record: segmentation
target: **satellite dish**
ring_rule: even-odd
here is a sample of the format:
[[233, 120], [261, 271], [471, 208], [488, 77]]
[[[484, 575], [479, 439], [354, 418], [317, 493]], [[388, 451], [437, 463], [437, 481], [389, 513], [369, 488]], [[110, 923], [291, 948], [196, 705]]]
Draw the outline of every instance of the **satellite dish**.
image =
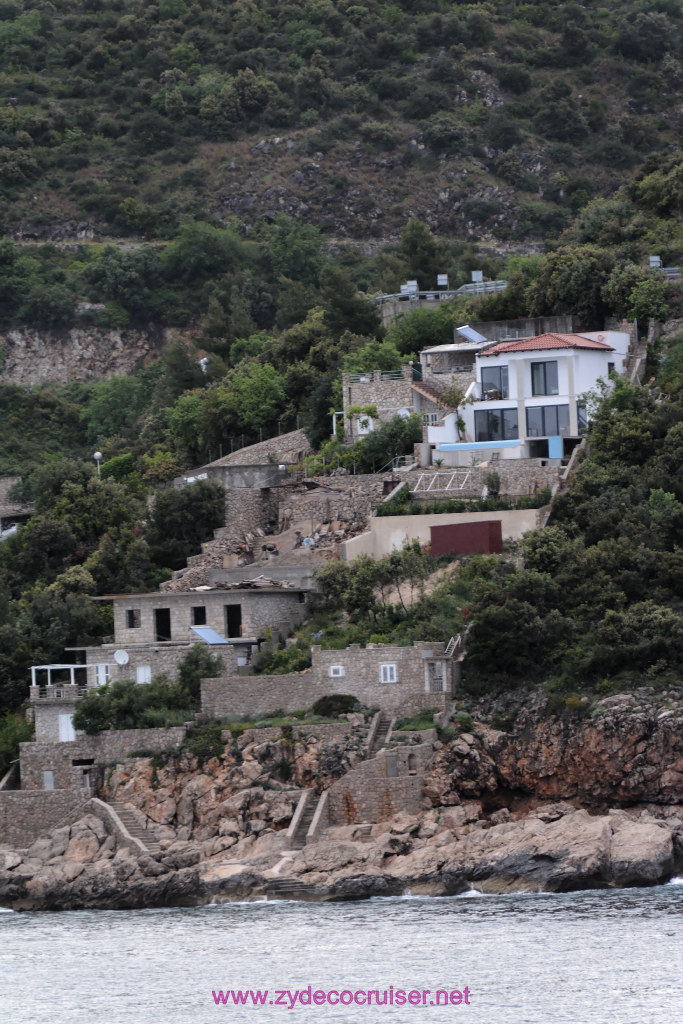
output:
[[408, 418], [411, 414], [409, 409], [407, 408], [402, 408], [398, 411], [397, 415], [402, 418]]
[[121, 650], [121, 649], [116, 651], [114, 655], [114, 659], [118, 665], [123, 666], [129, 663], [129, 655], [126, 650]]

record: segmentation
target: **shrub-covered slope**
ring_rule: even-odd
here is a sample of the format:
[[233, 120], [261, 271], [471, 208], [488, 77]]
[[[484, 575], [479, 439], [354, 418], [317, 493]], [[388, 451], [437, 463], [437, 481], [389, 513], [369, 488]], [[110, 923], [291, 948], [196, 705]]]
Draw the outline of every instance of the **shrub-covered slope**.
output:
[[80, 221], [117, 235], [168, 237], [181, 214], [237, 216], [253, 221], [282, 211], [304, 218], [341, 237], [391, 236], [413, 213], [444, 232], [519, 239], [557, 233], [591, 197], [610, 192], [651, 153], [666, 150], [680, 135], [682, 10], [676, 0], [606, 0], [598, 6], [559, 1], [451, 3], [446, 0], [398, 0], [357, 5], [343, 0], [234, 0], [170, 0], [141, 4], [128, 0], [64, 0], [57, 5], [41, 0], [0, 3], [0, 82], [4, 102], [0, 109], [0, 176], [6, 229], [41, 238], [51, 223], [72, 234]]

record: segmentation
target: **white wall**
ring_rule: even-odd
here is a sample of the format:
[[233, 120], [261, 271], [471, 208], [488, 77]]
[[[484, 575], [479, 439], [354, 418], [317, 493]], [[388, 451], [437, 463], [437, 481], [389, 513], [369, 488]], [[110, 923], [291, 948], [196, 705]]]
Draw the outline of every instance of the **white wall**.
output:
[[370, 531], [342, 543], [342, 556], [345, 561], [352, 561], [364, 553], [379, 559], [401, 549], [405, 541], [417, 540], [423, 545], [430, 544], [430, 526], [473, 523], [492, 520], [501, 522], [503, 539], [520, 539], [524, 533], [537, 527], [539, 522], [539, 509], [461, 513], [436, 513], [420, 515], [376, 517], [371, 520]]

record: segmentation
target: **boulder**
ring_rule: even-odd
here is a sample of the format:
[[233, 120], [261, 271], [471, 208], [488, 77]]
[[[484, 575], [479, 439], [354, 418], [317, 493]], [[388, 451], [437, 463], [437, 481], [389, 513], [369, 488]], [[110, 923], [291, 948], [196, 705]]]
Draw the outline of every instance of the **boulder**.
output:
[[610, 864], [612, 885], [624, 886], [657, 884], [669, 879], [674, 869], [674, 850], [672, 832], [667, 826], [653, 821], [647, 822], [619, 821], [612, 837], [610, 847]]

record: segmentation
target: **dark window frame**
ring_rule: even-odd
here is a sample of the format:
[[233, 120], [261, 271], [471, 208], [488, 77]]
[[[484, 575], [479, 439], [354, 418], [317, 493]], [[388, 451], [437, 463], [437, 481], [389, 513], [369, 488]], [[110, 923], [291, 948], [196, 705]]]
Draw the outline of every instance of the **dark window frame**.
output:
[[[502, 409], [475, 409], [475, 441], [480, 443], [512, 440], [519, 440], [518, 410], [515, 406]], [[481, 417], [486, 417], [486, 426], [484, 430], [480, 429]], [[492, 428], [491, 421], [494, 416], [498, 421], [497, 428]], [[511, 425], [509, 414], [514, 414], [515, 423]], [[487, 435], [485, 437], [479, 436], [483, 434]], [[506, 413], [508, 417], [506, 422]]]
[[[540, 437], [569, 436], [570, 423], [569, 412], [569, 405], [558, 404], [547, 406], [536, 406], [526, 407], [525, 413], [527, 437], [534, 438]], [[542, 421], [542, 430], [535, 433], [530, 432], [529, 413], [540, 413]], [[565, 420], [564, 433], [560, 423], [560, 415], [561, 411]], [[548, 427], [556, 427], [557, 429], [549, 430]], [[554, 412], [554, 423], [552, 421]]]
[[[559, 395], [559, 369], [557, 360], [546, 360], [531, 363], [531, 390], [532, 396], [555, 396]], [[554, 375], [554, 382], [552, 379]]]
[[[506, 401], [509, 397], [509, 379], [508, 364], [494, 366], [483, 366], [481, 372], [481, 383], [482, 399], [487, 393], [494, 392], [498, 392], [498, 398]], [[485, 374], [493, 379], [485, 383]]]

